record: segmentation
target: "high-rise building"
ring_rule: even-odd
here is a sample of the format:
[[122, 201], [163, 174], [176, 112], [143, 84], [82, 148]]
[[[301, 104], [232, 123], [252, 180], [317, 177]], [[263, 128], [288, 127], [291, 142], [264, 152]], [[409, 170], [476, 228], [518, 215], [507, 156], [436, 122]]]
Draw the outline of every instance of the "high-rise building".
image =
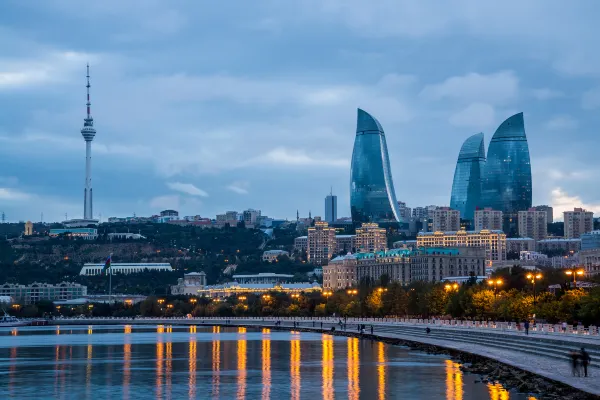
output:
[[387, 237], [385, 228], [380, 228], [377, 223], [363, 223], [361, 227], [356, 229], [356, 236], [355, 240], [357, 252], [370, 252], [385, 251], [387, 247]]
[[532, 205], [532, 182], [530, 158], [527, 140], [524, 125], [523, 113], [518, 113], [504, 121], [495, 132], [489, 145], [482, 183], [482, 195], [481, 206], [503, 211], [504, 224], [503, 229], [509, 235], [515, 234], [517, 230], [517, 212], [528, 210]]
[[553, 207], [546, 205], [541, 205], [539, 206], [535, 206], [534, 208], [539, 211], [546, 211], [547, 213], [547, 222], [549, 223], [553, 223]]
[[354, 223], [369, 222], [404, 222], [400, 218], [392, 177], [385, 135], [379, 122], [365, 111], [358, 109], [356, 137], [351, 161], [350, 198], [352, 219]]
[[483, 133], [478, 133], [468, 138], [463, 144], [460, 150], [455, 170], [450, 202], [450, 207], [460, 211], [462, 218], [470, 220], [474, 219], [474, 212], [476, 208], [481, 202], [481, 195], [482, 175], [485, 164], [485, 158], [484, 137]]
[[330, 228], [327, 222], [321, 221], [317, 221], [313, 227], [308, 228], [307, 253], [308, 261], [315, 265], [326, 265], [335, 253], [336, 251], [336, 247], [335, 228]]
[[463, 231], [437, 232], [420, 232], [417, 236], [417, 247], [482, 247], [486, 249], [486, 259], [489, 266], [493, 262], [506, 260], [506, 235], [501, 231], [481, 230], [483, 231]]
[[547, 211], [543, 210], [539, 211], [535, 208], [531, 208], [526, 211], [518, 211], [518, 232], [520, 237], [525, 237], [532, 238], [537, 241], [545, 239], [547, 236]]
[[593, 230], [593, 212], [580, 208], [574, 208], [574, 211], [564, 211], [564, 238], [580, 238], [582, 234], [590, 232]]
[[452, 209], [448, 207], [438, 207], [429, 214], [432, 221], [432, 231], [458, 231], [460, 228], [460, 216], [461, 218], [460, 211]]
[[31, 221], [27, 221], [25, 224], [25, 228], [24, 235], [27, 236], [31, 236], [33, 233], [33, 224]]
[[514, 253], [518, 254], [522, 251], [532, 252], [536, 251], [536, 241], [532, 238], [524, 237], [519, 238], [506, 238], [507, 248], [507, 253]]
[[484, 208], [475, 210], [474, 215], [474, 230], [478, 231], [486, 229], [489, 230], [502, 230], [503, 219], [503, 215], [502, 211], [494, 210], [490, 208]]
[[93, 195], [92, 191], [91, 168], [92, 158], [91, 149], [91, 145], [96, 133], [94, 126], [94, 122], [91, 113], [90, 91], [89, 90], [91, 86], [90, 84], [89, 65], [87, 65], [87, 100], [86, 104], [87, 110], [87, 115], [84, 121], [84, 127], [80, 130], [86, 144], [86, 162], [85, 177], [84, 200], [84, 220], [93, 220]]
[[581, 234], [581, 251], [587, 250], [591, 250], [600, 249], [600, 230], [595, 230], [588, 233]]
[[332, 223], [336, 221], [337, 219], [337, 196], [333, 195], [331, 191], [330, 195], [326, 196], [325, 201], [325, 222]]
[[398, 206], [400, 214], [400, 218], [404, 221], [409, 221], [411, 218], [411, 208], [406, 206], [406, 202], [398, 201]]
[[261, 216], [261, 211], [259, 210], [250, 209], [243, 211], [243, 220], [246, 226], [253, 226], [257, 223], [257, 219]]

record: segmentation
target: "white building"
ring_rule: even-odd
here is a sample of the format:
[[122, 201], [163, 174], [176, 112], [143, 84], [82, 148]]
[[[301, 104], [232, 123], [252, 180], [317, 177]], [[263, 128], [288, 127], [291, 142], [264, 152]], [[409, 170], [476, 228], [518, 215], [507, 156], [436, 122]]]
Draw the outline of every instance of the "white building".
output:
[[294, 275], [285, 274], [267, 273], [260, 273], [258, 274], [244, 275], [240, 274], [232, 276], [235, 282], [242, 284], [275, 284], [283, 282], [287, 282], [293, 279]]
[[296, 237], [294, 240], [294, 250], [300, 252], [307, 251], [308, 245], [308, 236], [299, 236], [301, 237]]
[[[170, 263], [111, 263], [110, 269], [112, 269], [112, 274], [123, 274], [138, 273], [146, 271], [165, 271], [172, 272], [173, 270]], [[94, 276], [103, 274], [104, 263], [86, 263], [80, 271], [80, 275]]]
[[281, 292], [291, 294], [299, 294], [307, 292], [318, 292], [322, 291], [322, 287], [317, 283], [302, 282], [298, 283], [270, 284], [260, 284], [256, 283], [248, 284], [242, 284], [235, 282], [229, 282], [224, 284], [208, 286], [198, 290], [197, 295], [215, 298], [223, 298], [227, 297], [251, 294], [260, 295], [272, 292]]
[[476, 231], [485, 230], [483, 229], [492, 230], [502, 230], [503, 216], [503, 212], [498, 210], [494, 210], [491, 208], [484, 208], [475, 210], [474, 215], [474, 227]]
[[108, 233], [108, 238], [112, 240], [113, 239], [128, 239], [135, 240], [146, 239], [146, 237], [140, 234], [132, 233], [126, 232], [128, 233]]
[[198, 295], [198, 290], [203, 289], [206, 285], [206, 274], [203, 272], [191, 272], [193, 273], [184, 274], [184, 278], [179, 278], [177, 285], [171, 286], [171, 293], [174, 295]]
[[590, 232], [593, 230], [593, 212], [580, 208], [574, 208], [574, 211], [564, 211], [564, 237], [568, 239], [571, 238], [580, 238], [582, 234]]
[[263, 252], [262, 257], [262, 261], [265, 262], [274, 262], [276, 261], [278, 257], [283, 256], [289, 257], [289, 253], [287, 251], [281, 250], [268, 250]]
[[433, 224], [432, 231], [458, 231], [460, 228], [460, 211], [452, 209], [448, 207], [439, 207], [434, 210], [429, 212], [429, 218], [431, 218]]

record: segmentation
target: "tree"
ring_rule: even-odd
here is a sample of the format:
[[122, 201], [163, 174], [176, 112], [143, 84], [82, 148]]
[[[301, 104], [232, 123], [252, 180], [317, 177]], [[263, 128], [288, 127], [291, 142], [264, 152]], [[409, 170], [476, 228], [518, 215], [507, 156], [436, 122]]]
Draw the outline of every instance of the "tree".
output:
[[472, 300], [473, 310], [476, 317], [484, 319], [491, 318], [495, 315], [495, 299], [494, 290], [484, 289], [477, 291], [473, 292], [472, 296]]
[[161, 309], [155, 296], [150, 296], [140, 303], [140, 314], [143, 316], [161, 316]]
[[374, 290], [367, 296], [366, 301], [366, 305], [369, 316], [381, 316], [383, 310], [382, 291]]

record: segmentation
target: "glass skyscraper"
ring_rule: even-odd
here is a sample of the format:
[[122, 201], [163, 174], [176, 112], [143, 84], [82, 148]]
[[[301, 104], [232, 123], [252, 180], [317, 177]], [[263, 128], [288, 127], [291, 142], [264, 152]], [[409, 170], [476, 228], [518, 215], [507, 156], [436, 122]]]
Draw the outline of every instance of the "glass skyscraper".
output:
[[478, 133], [465, 140], [460, 150], [456, 166], [452, 188], [450, 203], [451, 208], [460, 211], [461, 218], [473, 221], [475, 208], [480, 205], [481, 199], [481, 194], [482, 176], [485, 164], [484, 133]]
[[351, 164], [350, 197], [352, 219], [354, 223], [369, 222], [401, 222], [400, 215], [394, 189], [385, 136], [383, 129], [378, 121], [365, 111], [358, 109], [357, 128]]
[[532, 180], [529, 149], [525, 132], [523, 113], [518, 113], [505, 120], [496, 130], [489, 146], [482, 184], [482, 205], [496, 210], [503, 211], [505, 218], [505, 232], [509, 233], [513, 228], [518, 211], [528, 210], [532, 205]]

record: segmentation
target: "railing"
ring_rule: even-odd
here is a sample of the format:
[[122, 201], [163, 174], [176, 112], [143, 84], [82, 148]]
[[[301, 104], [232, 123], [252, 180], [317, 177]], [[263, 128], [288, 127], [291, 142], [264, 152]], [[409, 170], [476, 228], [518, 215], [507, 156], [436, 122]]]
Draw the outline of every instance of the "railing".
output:
[[[274, 317], [269, 317], [151, 317], [137, 317], [133, 319], [129, 317], [105, 317], [75, 318], [58, 318], [54, 321], [130, 321], [190, 321], [225, 321], [272, 322], [282, 321], [299, 322], [321, 322], [331, 324], [336, 324], [340, 321], [347, 324], [366, 323], [377, 324], [424, 326], [466, 329], [479, 329], [485, 331], [516, 332], [523, 332], [525, 328], [523, 323], [496, 321], [476, 321], [432, 319], [398, 318], [350, 318], [328, 317]], [[587, 328], [582, 325], [542, 324], [531, 324], [529, 333], [542, 334], [549, 334], [567, 336], [589, 336], [600, 337], [598, 326], [591, 325]]]

